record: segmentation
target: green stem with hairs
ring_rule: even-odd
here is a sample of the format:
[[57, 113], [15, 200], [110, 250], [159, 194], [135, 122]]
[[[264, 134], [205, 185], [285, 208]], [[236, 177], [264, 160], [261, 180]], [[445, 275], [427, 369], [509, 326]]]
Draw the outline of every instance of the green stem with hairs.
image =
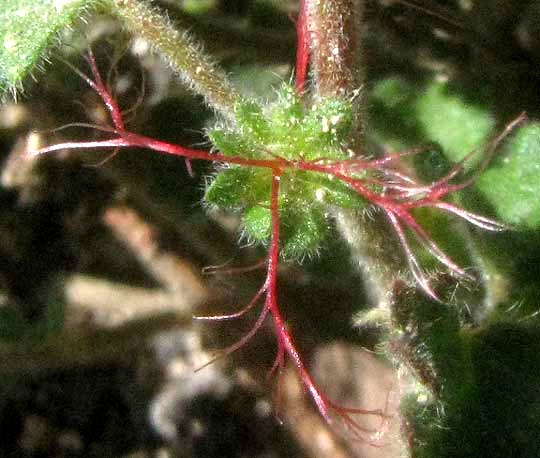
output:
[[232, 120], [234, 116], [234, 107], [239, 98], [238, 94], [223, 71], [217, 67], [212, 59], [202, 51], [202, 46], [191, 37], [187, 31], [183, 30], [156, 8], [137, 0], [106, 0], [112, 11], [119, 17], [126, 28], [137, 36], [147, 40], [150, 44], [181, 77], [184, 82], [196, 93], [202, 95], [210, 106]]

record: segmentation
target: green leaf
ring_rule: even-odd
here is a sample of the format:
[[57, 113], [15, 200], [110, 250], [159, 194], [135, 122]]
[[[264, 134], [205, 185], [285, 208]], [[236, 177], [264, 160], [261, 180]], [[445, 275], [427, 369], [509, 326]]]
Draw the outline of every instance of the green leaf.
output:
[[497, 154], [495, 161], [477, 180], [477, 186], [495, 209], [498, 216], [506, 223], [528, 229], [534, 229], [540, 227], [540, 122], [534, 122], [519, 129]]
[[23, 79], [35, 66], [41, 62], [48, 49], [57, 38], [58, 32], [72, 24], [94, 0], [4, 0], [0, 14], [0, 91], [14, 90], [20, 87]]
[[452, 91], [448, 84], [434, 81], [428, 85], [423, 94], [416, 103], [417, 118], [428, 140], [439, 143], [450, 160], [457, 163], [470, 152], [486, 143], [495, 126], [495, 119], [478, 101], [466, 99], [463, 95]]
[[457, 162], [470, 152], [486, 143], [495, 126], [495, 119], [488, 110], [485, 103], [477, 98], [465, 96], [463, 89], [454, 89], [448, 82], [430, 81], [422, 87], [418, 87], [401, 78], [387, 78], [376, 84], [371, 95], [370, 117], [374, 125], [376, 139], [398, 151], [428, 143], [438, 143], [450, 162]]

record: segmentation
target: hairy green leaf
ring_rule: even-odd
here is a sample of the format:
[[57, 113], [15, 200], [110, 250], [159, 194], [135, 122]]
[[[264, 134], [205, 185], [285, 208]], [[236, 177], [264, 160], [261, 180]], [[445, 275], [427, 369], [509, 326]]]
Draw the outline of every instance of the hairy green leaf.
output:
[[13, 92], [21, 86], [23, 80], [32, 69], [41, 62], [48, 49], [58, 37], [58, 32], [71, 25], [94, 0], [4, 0], [0, 13], [0, 91], [4, 93], [7, 89]]

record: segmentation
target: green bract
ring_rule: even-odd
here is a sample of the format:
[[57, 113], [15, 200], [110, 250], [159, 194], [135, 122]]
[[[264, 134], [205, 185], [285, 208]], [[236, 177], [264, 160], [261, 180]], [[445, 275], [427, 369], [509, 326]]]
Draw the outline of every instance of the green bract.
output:
[[[351, 101], [333, 98], [320, 99], [311, 105], [306, 105], [299, 99], [294, 88], [283, 84], [276, 102], [265, 108], [252, 100], [244, 100], [236, 105], [235, 112], [236, 123], [233, 127], [226, 125], [212, 129], [209, 136], [216, 148], [225, 155], [259, 159], [277, 159], [315, 161], [321, 160], [332, 162], [349, 158], [346, 145], [353, 123], [353, 109]], [[300, 258], [315, 254], [330, 231], [328, 212], [331, 205], [346, 208], [362, 208], [366, 202], [346, 185], [329, 175], [286, 167], [281, 176], [279, 204], [281, 220], [281, 253], [284, 258]], [[241, 211], [246, 235], [252, 240], [263, 243], [267, 242], [271, 234], [271, 214], [270, 209], [272, 170], [267, 168], [230, 165], [219, 170], [206, 191], [205, 200], [221, 208]]]

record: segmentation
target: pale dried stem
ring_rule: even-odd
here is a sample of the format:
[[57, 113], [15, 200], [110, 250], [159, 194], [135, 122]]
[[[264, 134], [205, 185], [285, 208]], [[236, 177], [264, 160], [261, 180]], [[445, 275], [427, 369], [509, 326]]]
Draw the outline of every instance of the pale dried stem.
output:
[[71, 326], [86, 321], [91, 317], [92, 326], [110, 328], [145, 319], [151, 320], [155, 317], [167, 314], [175, 314], [188, 320], [191, 312], [200, 302], [200, 298], [189, 294], [174, 294], [163, 288], [155, 288], [137, 287], [105, 279], [83, 274], [75, 274], [66, 278], [64, 285], [64, 294], [67, 305], [66, 314], [66, 326]]
[[203, 302], [207, 295], [206, 290], [199, 275], [195, 273], [194, 266], [182, 259], [174, 253], [164, 250], [159, 240], [159, 232], [158, 228], [147, 222], [135, 209], [127, 207], [111, 207], [104, 213], [104, 220], [116, 237], [132, 251], [151, 275], [168, 291], [172, 294], [181, 296], [184, 302], [194, 304]]

